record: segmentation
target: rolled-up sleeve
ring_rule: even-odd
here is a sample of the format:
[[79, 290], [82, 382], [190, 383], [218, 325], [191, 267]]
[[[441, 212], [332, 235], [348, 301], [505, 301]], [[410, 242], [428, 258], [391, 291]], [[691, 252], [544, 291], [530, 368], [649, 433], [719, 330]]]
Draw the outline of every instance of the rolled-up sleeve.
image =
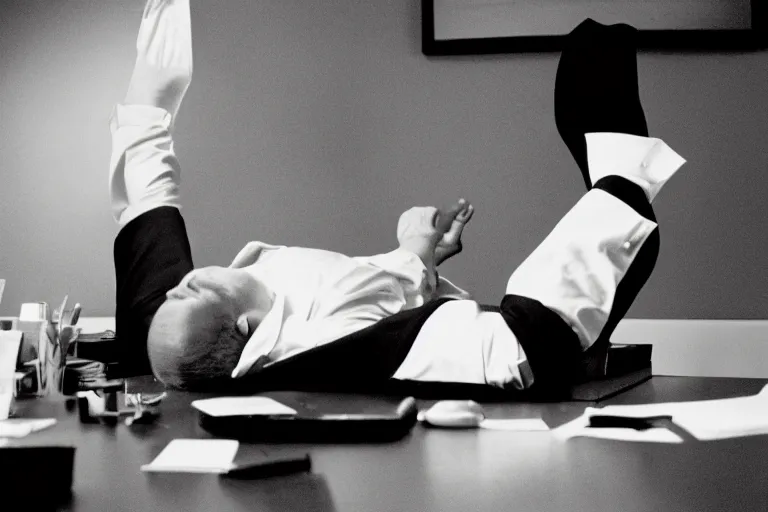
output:
[[442, 298], [465, 299], [471, 299], [471, 294], [435, 272], [430, 272], [419, 257], [406, 249], [399, 248], [393, 251], [365, 258], [357, 258], [384, 270], [398, 278], [405, 292], [406, 300], [406, 309], [420, 306], [432, 299]]
[[180, 207], [180, 166], [174, 151], [174, 146], [170, 130], [171, 115], [164, 109], [147, 105], [118, 105], [114, 108], [110, 122], [112, 138], [112, 149], [109, 181], [111, 205], [114, 218], [122, 227], [143, 213], [157, 207], [164, 206]]

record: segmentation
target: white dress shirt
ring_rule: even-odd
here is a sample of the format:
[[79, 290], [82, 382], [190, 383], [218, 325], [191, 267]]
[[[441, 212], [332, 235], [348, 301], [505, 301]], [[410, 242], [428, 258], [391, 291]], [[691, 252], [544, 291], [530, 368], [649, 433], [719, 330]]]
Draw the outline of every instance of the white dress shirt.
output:
[[258, 242], [250, 242], [237, 256], [230, 266], [243, 268], [269, 287], [275, 294], [275, 303], [247, 342], [237, 366], [233, 372], [233, 377], [241, 376], [262, 356], [277, 361], [332, 341], [362, 329], [401, 311], [417, 307], [436, 297], [468, 297], [468, 293], [441, 277], [436, 281], [418, 256], [402, 248], [390, 252], [369, 257], [351, 257], [335, 252], [308, 248], [279, 246]]

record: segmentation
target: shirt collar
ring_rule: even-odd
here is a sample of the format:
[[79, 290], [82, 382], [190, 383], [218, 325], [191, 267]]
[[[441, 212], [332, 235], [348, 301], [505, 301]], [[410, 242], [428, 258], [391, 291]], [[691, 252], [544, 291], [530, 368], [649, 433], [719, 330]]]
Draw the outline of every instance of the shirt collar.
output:
[[242, 352], [239, 360], [236, 366], [232, 373], [233, 378], [241, 377], [247, 373], [260, 357], [268, 355], [275, 346], [279, 338], [283, 324], [285, 307], [285, 296], [281, 293], [276, 293], [273, 304], [270, 310], [248, 340]]

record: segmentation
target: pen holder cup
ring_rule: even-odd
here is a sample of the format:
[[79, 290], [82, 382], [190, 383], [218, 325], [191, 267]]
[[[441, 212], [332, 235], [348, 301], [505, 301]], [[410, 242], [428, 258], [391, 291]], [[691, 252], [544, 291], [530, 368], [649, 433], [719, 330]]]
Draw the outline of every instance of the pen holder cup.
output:
[[38, 396], [62, 396], [68, 346], [76, 340], [79, 330], [71, 327], [65, 327], [59, 332], [58, 326], [48, 321], [19, 321], [19, 329], [23, 331], [22, 343], [18, 363], [21, 370], [32, 367], [36, 376], [36, 388], [34, 394]]

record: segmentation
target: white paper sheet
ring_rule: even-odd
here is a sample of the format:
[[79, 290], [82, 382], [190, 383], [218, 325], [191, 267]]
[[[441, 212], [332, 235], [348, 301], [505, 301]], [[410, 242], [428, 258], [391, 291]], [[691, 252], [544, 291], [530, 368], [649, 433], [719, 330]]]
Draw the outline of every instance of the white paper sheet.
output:
[[238, 450], [239, 444], [237, 440], [215, 439], [173, 439], [157, 456], [151, 463], [142, 466], [141, 470], [147, 472], [175, 472], [208, 473], [220, 474], [228, 472], [233, 466], [233, 461]]
[[253, 415], [296, 415], [297, 411], [269, 397], [257, 396], [252, 396], [248, 397], [223, 397], [192, 401], [192, 406], [206, 414], [217, 417], [230, 416]]
[[548, 431], [549, 429], [548, 425], [540, 418], [521, 418], [516, 419], [486, 419], [479, 423], [479, 427], [483, 429], [509, 431]]
[[757, 394], [752, 396], [724, 399], [635, 405], [611, 406], [600, 408], [587, 408], [582, 416], [552, 431], [557, 437], [565, 439], [577, 436], [655, 442], [682, 442], [678, 436], [663, 428], [654, 428], [642, 431], [626, 428], [588, 428], [589, 417], [595, 414], [628, 417], [641, 417], [667, 415], [672, 417], [672, 421], [702, 441], [722, 439], [751, 435], [768, 434], [768, 384]]
[[0, 421], [0, 437], [15, 438], [25, 437], [31, 433], [48, 428], [56, 424], [57, 420], [54, 418], [46, 418], [44, 419], [12, 419]]

